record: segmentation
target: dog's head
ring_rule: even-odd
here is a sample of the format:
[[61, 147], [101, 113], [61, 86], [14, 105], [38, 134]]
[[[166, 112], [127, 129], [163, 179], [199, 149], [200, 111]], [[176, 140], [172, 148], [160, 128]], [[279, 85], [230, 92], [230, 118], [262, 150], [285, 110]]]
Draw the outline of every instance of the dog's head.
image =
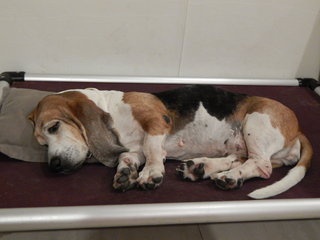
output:
[[29, 118], [32, 122], [34, 126], [34, 134], [39, 144], [48, 146], [48, 164], [53, 171], [63, 173], [68, 173], [78, 168], [91, 156], [105, 165], [112, 167], [116, 165], [119, 154], [128, 150], [119, 143], [117, 132], [112, 128], [113, 122], [111, 116], [97, 107], [95, 103], [88, 99], [84, 94], [74, 91], [70, 91], [62, 93], [48, 96], [41, 100], [37, 107], [30, 113]]

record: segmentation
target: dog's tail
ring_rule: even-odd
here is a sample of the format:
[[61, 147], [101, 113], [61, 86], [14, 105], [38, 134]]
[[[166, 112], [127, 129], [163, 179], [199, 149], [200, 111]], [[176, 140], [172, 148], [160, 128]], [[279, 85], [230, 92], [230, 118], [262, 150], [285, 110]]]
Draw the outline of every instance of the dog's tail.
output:
[[271, 197], [279, 194], [287, 190], [295, 185], [303, 179], [307, 170], [311, 164], [311, 160], [313, 153], [312, 147], [309, 141], [306, 136], [301, 133], [298, 137], [301, 144], [301, 155], [300, 159], [295, 167], [291, 169], [285, 177], [278, 181], [266, 187], [251, 192], [248, 196], [255, 199], [261, 199]]

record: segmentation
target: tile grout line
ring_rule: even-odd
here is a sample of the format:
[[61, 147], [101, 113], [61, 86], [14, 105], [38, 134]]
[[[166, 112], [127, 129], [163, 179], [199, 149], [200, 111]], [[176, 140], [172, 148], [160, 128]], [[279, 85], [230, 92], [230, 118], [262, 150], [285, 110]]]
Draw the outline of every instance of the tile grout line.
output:
[[180, 57], [178, 71], [178, 77], [181, 77], [181, 68], [183, 55], [185, 42], [186, 33], [187, 23], [189, 11], [189, 6], [190, 0], [187, 0], [186, 7], [187, 5], [186, 10], [186, 14], [184, 23], [183, 36], [181, 47], [180, 53]]
[[201, 224], [197, 224], [197, 225], [201, 239], [204, 240], [205, 240], [205, 239], [201, 230]]

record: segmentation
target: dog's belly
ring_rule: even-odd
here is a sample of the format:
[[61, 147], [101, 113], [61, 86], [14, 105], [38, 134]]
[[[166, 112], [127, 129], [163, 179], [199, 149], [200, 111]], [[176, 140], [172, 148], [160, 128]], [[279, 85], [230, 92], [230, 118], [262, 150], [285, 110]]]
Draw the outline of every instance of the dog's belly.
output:
[[165, 142], [164, 147], [167, 153], [167, 158], [171, 158], [181, 160], [199, 157], [220, 157], [235, 154], [240, 157], [245, 157], [247, 154], [246, 146], [242, 134], [240, 123], [230, 123], [223, 119], [221, 121], [207, 113], [202, 104], [197, 111], [194, 120], [186, 125], [185, 127], [174, 134], [168, 136]]
[[210, 135], [208, 130], [204, 128], [204, 132], [200, 133], [190, 132], [186, 132], [184, 131], [174, 135], [169, 136], [166, 141], [164, 146], [167, 153], [167, 158], [182, 160], [200, 157], [221, 157], [226, 156], [232, 154], [236, 154], [240, 158], [245, 157], [247, 154], [246, 146], [241, 135], [232, 136], [234, 135], [226, 132], [223, 138], [219, 138], [215, 135]]

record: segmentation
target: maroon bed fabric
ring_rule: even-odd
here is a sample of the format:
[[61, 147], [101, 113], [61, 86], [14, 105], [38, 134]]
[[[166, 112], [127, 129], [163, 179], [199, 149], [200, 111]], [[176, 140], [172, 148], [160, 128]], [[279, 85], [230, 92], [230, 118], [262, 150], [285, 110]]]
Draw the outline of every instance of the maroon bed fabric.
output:
[[[211, 180], [196, 182], [183, 181], [176, 173], [175, 169], [180, 162], [169, 160], [166, 164], [166, 174], [163, 184], [156, 190], [145, 191], [137, 189], [122, 193], [112, 189], [112, 182], [115, 169], [108, 168], [98, 164], [87, 164], [78, 171], [70, 175], [57, 175], [50, 172], [45, 163], [30, 163], [14, 160], [0, 154], [0, 208], [24, 207], [65, 206], [96, 205], [119, 204], [156, 203], [190, 202], [211, 201], [248, 200], [247, 194], [256, 189], [271, 184], [284, 176], [290, 168], [286, 167], [275, 169], [271, 178], [267, 180], [259, 179], [248, 180], [241, 189], [229, 191], [219, 190]], [[276, 199], [303, 198], [320, 198], [319, 172], [320, 166], [320, 149], [319, 145], [320, 135], [320, 98], [308, 89], [296, 87], [269, 87], [247, 86], [219, 86], [223, 89], [255, 95], [269, 97], [280, 101], [295, 111], [300, 121], [302, 130], [310, 140], [314, 148], [314, 154], [312, 166], [303, 181], [288, 191], [275, 197]], [[75, 88], [95, 87], [99, 89], [131, 91], [155, 92], [178, 87], [182, 85], [138, 84], [115, 84], [81, 83], [61, 83], [30, 82], [26, 83], [15, 83], [14, 87], [28, 88], [53, 91]]]

